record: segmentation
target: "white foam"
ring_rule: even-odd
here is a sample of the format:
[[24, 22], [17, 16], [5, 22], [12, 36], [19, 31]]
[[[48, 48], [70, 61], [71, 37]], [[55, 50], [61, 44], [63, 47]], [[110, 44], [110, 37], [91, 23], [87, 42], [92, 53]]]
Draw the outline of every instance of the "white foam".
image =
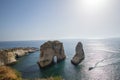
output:
[[120, 62], [120, 58], [109, 58], [111, 59], [106, 59], [101, 62], [99, 62], [96, 66], [96, 67], [109, 65], [112, 64]]

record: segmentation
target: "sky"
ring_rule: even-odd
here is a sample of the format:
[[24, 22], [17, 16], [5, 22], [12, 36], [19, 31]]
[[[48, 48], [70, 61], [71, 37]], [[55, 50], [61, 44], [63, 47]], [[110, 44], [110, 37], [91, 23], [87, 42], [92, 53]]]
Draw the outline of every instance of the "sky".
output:
[[105, 38], [116, 37], [120, 37], [120, 0], [0, 0], [0, 41], [8, 41], [27, 40], [42, 40], [47, 39], [51, 40], [56, 39], [69, 39], [80, 38], [78, 39], [85, 38]]

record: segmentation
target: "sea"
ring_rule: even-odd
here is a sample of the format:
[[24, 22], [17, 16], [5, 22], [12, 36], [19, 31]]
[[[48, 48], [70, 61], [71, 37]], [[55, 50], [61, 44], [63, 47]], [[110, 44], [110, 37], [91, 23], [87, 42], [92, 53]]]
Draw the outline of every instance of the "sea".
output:
[[[16, 64], [9, 66], [19, 71], [21, 74], [23, 78], [35, 79], [36, 78], [47, 78], [53, 76], [60, 76], [65, 80], [120, 80], [120, 38], [111, 38], [109, 39], [68, 39], [58, 40], [62, 42], [63, 42], [66, 58], [65, 60], [55, 64], [51, 66], [44, 69], [39, 68], [38, 64], [36, 63], [39, 61], [40, 51], [38, 51], [34, 53], [29, 54], [20, 58], [18, 58], [18, 62]], [[14, 41], [0, 42], [0, 49], [12, 48], [17, 47], [35, 47], [40, 48], [40, 47], [43, 43], [47, 41], [48, 40], [39, 40], [35, 41]], [[75, 54], [75, 48], [78, 42], [82, 42], [83, 43], [83, 47], [85, 54], [85, 59], [77, 66], [73, 65], [71, 62], [71, 60]], [[90, 67], [94, 68], [90, 70], [89, 69]]]

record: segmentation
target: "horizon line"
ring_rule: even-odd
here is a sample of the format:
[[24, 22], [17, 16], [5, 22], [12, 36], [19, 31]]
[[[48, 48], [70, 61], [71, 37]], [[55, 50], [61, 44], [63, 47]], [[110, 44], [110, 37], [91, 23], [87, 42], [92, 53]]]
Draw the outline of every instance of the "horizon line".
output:
[[74, 39], [83, 39], [90, 40], [94, 39], [92, 40], [103, 39], [109, 39], [120, 38], [120, 37], [109, 37], [105, 38], [63, 38], [51, 39], [34, 39], [22, 40], [6, 40], [2, 41], [2, 39], [0, 42], [8, 42], [21, 41], [40, 41], [43, 40], [41, 41], [46, 40], [52, 40], [50, 41], [55, 40], [61, 40]]

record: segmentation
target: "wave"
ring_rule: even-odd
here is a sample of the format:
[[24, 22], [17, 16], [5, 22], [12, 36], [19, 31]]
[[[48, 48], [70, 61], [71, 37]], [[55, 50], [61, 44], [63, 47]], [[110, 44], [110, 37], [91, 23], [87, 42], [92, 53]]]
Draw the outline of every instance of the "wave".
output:
[[111, 58], [109, 58], [101, 60], [94, 65], [93, 67], [89, 67], [89, 71], [90, 70], [94, 69], [98, 67], [103, 67], [108, 65], [112, 65], [116, 63], [119, 63], [120, 61], [120, 56], [119, 58], [115, 57]]

